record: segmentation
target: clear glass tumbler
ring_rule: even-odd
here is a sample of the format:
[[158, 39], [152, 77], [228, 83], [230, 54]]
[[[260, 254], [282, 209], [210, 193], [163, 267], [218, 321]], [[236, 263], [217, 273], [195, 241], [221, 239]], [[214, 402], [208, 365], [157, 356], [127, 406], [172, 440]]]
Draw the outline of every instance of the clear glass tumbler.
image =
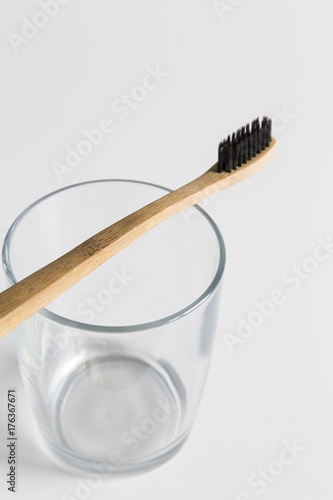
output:
[[[167, 220], [110, 260], [16, 329], [16, 342], [20, 369], [46, 448], [54, 460], [69, 471], [89, 471], [115, 474], [148, 469], [170, 458], [184, 442], [192, 426], [202, 394], [210, 358], [219, 306], [220, 285], [225, 263], [225, 250], [220, 232], [213, 220], [199, 207], [194, 207]], [[98, 231], [166, 193], [168, 189], [148, 183], [124, 180], [100, 180], [66, 187], [41, 198], [25, 210], [12, 225], [5, 239], [3, 250], [3, 261], [7, 282], [11, 285], [63, 254]]]

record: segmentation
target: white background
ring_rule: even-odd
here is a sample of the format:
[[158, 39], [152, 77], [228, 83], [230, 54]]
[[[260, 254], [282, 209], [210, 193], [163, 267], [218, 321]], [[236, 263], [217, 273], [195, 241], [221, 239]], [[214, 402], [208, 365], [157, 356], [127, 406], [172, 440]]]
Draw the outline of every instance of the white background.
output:
[[[296, 291], [284, 280], [294, 265], [315, 266], [312, 257], [319, 239], [333, 238], [331, 129], [332, 109], [332, 3], [297, 0], [226, 0], [218, 13], [211, 0], [153, 1], [72, 0], [26, 43], [20, 43], [16, 53], [7, 34], [21, 34], [23, 16], [31, 20], [40, 9], [37, 0], [0, 0], [0, 171], [0, 231], [3, 236], [13, 219], [32, 201], [62, 186], [96, 178], [126, 178], [144, 180], [176, 189], [214, 164], [219, 140], [256, 116], [271, 115], [278, 146], [276, 157], [262, 172], [243, 183], [219, 194], [206, 207], [221, 228], [228, 251], [219, 324], [212, 362], [202, 404], [190, 438], [179, 454], [161, 468], [140, 476], [113, 481], [105, 480], [97, 489], [86, 492], [86, 498], [145, 499], [274, 500], [289, 498], [300, 500], [332, 499], [333, 425], [332, 307], [333, 255], [302, 278]], [[18, 387], [19, 465], [17, 499], [76, 499], [77, 479], [54, 465], [41, 449], [28, 403], [19, 377], [12, 335], [6, 336], [0, 345], [0, 498], [13, 498], [13, 494], [6, 491], [6, 396], [8, 387]], [[83, 130], [95, 128], [104, 117], [114, 120], [115, 130], [60, 182], [53, 168], [56, 161], [64, 163], [67, 146], [74, 148], [83, 137]], [[239, 318], [245, 319], [257, 309], [253, 302], [267, 300], [274, 289], [280, 289], [286, 299], [243, 343], [230, 350], [225, 340], [227, 332], [236, 336]], [[142, 82], [148, 67], [157, 67], [169, 75], [123, 120], [110, 109], [113, 102]], [[248, 484], [248, 478], [277, 459], [286, 444], [295, 441], [304, 451], [260, 492]]]

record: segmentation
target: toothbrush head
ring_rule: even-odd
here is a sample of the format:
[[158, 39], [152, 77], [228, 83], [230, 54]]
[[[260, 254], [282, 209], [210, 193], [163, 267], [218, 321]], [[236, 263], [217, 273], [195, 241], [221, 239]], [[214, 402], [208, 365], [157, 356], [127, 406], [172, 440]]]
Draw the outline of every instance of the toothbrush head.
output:
[[241, 128], [219, 144], [218, 153], [217, 171], [230, 173], [238, 168], [243, 166], [265, 150], [270, 146], [272, 139], [272, 120], [267, 117], [263, 117], [261, 124], [259, 118], [253, 120], [251, 126], [248, 124]]

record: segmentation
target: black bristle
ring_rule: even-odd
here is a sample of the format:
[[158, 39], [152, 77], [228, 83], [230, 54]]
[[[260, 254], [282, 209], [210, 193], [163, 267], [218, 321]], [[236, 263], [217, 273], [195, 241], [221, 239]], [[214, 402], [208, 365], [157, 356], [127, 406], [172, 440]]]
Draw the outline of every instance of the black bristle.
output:
[[253, 134], [253, 157], [255, 157], [257, 156], [258, 144], [258, 133], [256, 129]]
[[248, 159], [249, 161], [252, 160], [253, 154], [253, 149], [254, 151], [253, 145], [253, 141], [254, 139], [252, 135], [249, 135], [248, 140], [249, 150], [248, 155]]
[[237, 165], [238, 167], [242, 166], [243, 157], [243, 153], [244, 145], [242, 141], [238, 146], [239, 148], [238, 158]]
[[265, 143], [264, 139], [265, 135], [265, 129], [261, 128], [260, 127], [259, 135], [261, 143], [260, 144], [260, 150], [261, 152], [264, 148], [265, 150]]
[[267, 140], [267, 127], [266, 122], [262, 127], [262, 140], [263, 150], [266, 146]]
[[248, 138], [245, 138], [244, 142], [243, 157], [242, 163], [244, 164], [247, 163], [248, 159]]
[[269, 119], [267, 125], [267, 141], [266, 146], [268, 147], [272, 139], [271, 133], [272, 131], [272, 121], [273, 120]]
[[227, 150], [227, 154], [226, 171], [229, 173], [231, 173], [232, 169], [232, 148], [230, 145]]
[[220, 173], [224, 170], [223, 166], [224, 168], [223, 160], [225, 152], [224, 150], [224, 146], [222, 142], [219, 144], [218, 153], [218, 164], [217, 162], [218, 173]]
[[261, 151], [261, 135], [260, 130], [261, 129], [257, 130], [257, 134], [256, 137], [257, 143], [256, 154], [259, 154]]
[[237, 144], [236, 135], [234, 132], [232, 135], [231, 144], [232, 147], [234, 151], [235, 149]]
[[240, 144], [237, 144], [235, 147], [233, 156], [232, 167], [233, 170], [236, 170], [238, 165], [239, 154], [240, 150]]
[[261, 123], [258, 117], [247, 125], [242, 127], [236, 132], [229, 136], [219, 144], [218, 153], [217, 171], [220, 173], [224, 171], [230, 173], [253, 159], [270, 145], [272, 139], [271, 135], [272, 131], [272, 120], [265, 116], [263, 116]]

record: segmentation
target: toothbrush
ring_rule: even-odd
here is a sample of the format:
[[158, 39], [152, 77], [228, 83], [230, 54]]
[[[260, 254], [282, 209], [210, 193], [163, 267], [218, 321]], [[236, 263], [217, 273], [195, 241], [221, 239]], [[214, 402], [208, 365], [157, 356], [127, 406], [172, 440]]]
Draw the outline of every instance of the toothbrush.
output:
[[240, 182], [255, 173], [268, 163], [275, 153], [276, 141], [271, 136], [272, 121], [265, 116], [261, 123], [258, 119], [243, 127], [218, 145], [218, 162], [201, 176], [191, 182], [147, 205], [96, 234], [59, 258], [20, 281], [0, 294], [0, 338], [34, 314], [116, 254], [163, 221], [175, 214], [197, 203], [221, 190]]

